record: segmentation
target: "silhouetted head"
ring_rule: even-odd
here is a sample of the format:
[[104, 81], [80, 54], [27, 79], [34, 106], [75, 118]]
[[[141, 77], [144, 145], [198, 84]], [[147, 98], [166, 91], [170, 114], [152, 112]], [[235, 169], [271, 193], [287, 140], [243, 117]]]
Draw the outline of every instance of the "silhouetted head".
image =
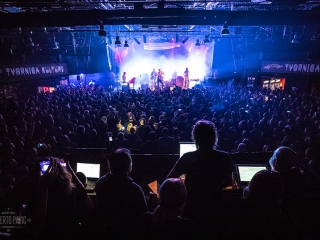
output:
[[109, 165], [111, 173], [117, 175], [121, 175], [130, 173], [132, 170], [132, 161], [129, 150], [123, 148], [119, 148], [112, 152], [109, 159]]
[[87, 185], [87, 179], [86, 175], [82, 172], [77, 172], [76, 175], [80, 181], [83, 185], [84, 186], [86, 187]]
[[217, 130], [215, 126], [212, 122], [205, 120], [199, 120], [195, 125], [192, 132], [192, 138], [198, 148], [201, 149], [205, 148], [207, 149], [211, 149], [215, 147], [218, 141], [218, 137]]
[[165, 224], [166, 220], [170, 220], [179, 216], [182, 212], [186, 202], [187, 194], [186, 188], [181, 179], [177, 178], [170, 178], [165, 180], [161, 186], [159, 191], [160, 205], [155, 209], [153, 217], [153, 224], [157, 225], [161, 225]]
[[160, 201], [160, 205], [163, 209], [168, 210], [173, 210], [178, 212], [179, 213], [182, 209], [184, 206], [186, 202], [187, 192], [186, 188], [182, 181], [178, 178], [170, 178], [166, 180], [165, 180], [160, 187], [159, 194]]
[[257, 172], [253, 177], [249, 184], [246, 198], [252, 202], [258, 204], [258, 207], [260, 204], [264, 206], [275, 205], [279, 203], [280, 201], [283, 188], [280, 176], [279, 174], [275, 172], [271, 172], [266, 170], [262, 170], [262, 171]]
[[269, 163], [273, 171], [275, 171], [281, 173], [286, 172], [292, 169], [296, 164], [297, 160], [297, 156], [296, 152], [291, 149], [292, 148], [282, 146], [282, 147], [277, 148], [274, 152], [273, 156], [270, 158]]

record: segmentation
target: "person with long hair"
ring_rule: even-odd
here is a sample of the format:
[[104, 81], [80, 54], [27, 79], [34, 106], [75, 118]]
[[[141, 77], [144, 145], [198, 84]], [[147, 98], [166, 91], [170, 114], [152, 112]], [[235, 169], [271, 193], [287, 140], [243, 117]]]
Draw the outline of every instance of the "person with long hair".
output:
[[197, 149], [196, 151], [185, 153], [177, 162], [169, 174], [167, 178], [177, 178], [185, 174], [185, 183], [188, 194], [186, 202], [185, 213], [183, 216], [196, 220], [197, 219], [200, 221], [205, 219], [208, 212], [208, 209], [214, 207], [218, 201], [224, 187], [232, 185], [232, 173], [234, 170], [234, 165], [229, 155], [225, 152], [220, 151], [216, 149], [218, 138], [217, 130], [215, 126], [212, 122], [204, 120], [199, 120], [195, 125], [192, 132], [193, 141], [195, 142]]
[[[40, 174], [37, 188], [37, 195], [35, 196], [34, 204], [31, 204], [30, 209], [31, 218], [32, 220], [27, 230], [27, 234], [33, 239], [60, 239], [72, 239], [77, 238], [78, 240], [80, 236], [85, 237], [83, 230], [80, 215], [86, 211], [84, 211], [87, 195], [84, 188], [79, 182], [75, 184], [72, 182], [73, 174], [63, 167], [58, 159], [52, 159], [51, 157], [49, 166], [46, 171]], [[78, 183], [81, 187], [75, 187]]]

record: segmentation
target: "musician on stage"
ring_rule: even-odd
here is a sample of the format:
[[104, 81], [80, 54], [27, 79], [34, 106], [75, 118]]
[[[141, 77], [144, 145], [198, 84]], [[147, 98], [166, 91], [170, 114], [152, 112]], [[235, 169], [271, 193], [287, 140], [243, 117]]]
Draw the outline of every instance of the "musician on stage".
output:
[[187, 67], [186, 70], [184, 72], [184, 77], [183, 84], [182, 88], [184, 89], [188, 89], [189, 87], [189, 71]]
[[121, 83], [116, 80], [116, 76], [114, 72], [110, 72], [108, 76], [107, 88], [111, 90], [112, 89], [115, 87], [117, 87], [118, 88], [120, 84]]
[[160, 87], [160, 83], [163, 89], [163, 76], [164, 72], [160, 69], [158, 71], [157, 86]]
[[123, 72], [122, 79], [122, 83], [126, 83], [126, 72]]
[[152, 87], [155, 87], [157, 78], [157, 73], [154, 68], [152, 72], [151, 71], [150, 79], [152, 82]]

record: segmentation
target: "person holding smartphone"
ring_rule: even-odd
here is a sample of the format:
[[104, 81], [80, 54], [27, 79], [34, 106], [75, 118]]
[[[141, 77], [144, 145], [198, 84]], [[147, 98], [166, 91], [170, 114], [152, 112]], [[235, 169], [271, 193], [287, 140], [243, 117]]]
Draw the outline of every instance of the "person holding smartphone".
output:
[[60, 160], [51, 158], [40, 162], [39, 167], [40, 173], [37, 188], [37, 194], [34, 195], [34, 204], [29, 204], [28, 208], [31, 214], [30, 218], [32, 219], [27, 228], [27, 234], [29, 238], [50, 239], [57, 239], [61, 238], [66, 239], [74, 239], [75, 236], [80, 236], [84, 234], [84, 227], [88, 221], [85, 216], [80, 216], [80, 213], [86, 212], [87, 210], [81, 208], [85, 206], [87, 195], [85, 191], [79, 190], [72, 181], [72, 174], [66, 169], [71, 167], [67, 163], [65, 169]]

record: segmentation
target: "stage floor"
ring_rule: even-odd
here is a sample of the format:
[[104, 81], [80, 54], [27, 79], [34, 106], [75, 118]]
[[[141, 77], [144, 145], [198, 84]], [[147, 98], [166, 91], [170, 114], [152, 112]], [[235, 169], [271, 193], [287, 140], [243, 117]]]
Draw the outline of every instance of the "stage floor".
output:
[[[157, 86], [155, 86], [152, 84], [144, 84], [136, 83], [134, 84], [129, 84], [123, 85], [120, 87], [124, 90], [128, 89], [128, 88], [137, 90], [141, 89], [145, 89], [149, 88], [153, 91], [157, 89]], [[197, 85], [203, 85], [204, 81], [200, 81], [199, 79], [195, 80], [190, 80], [189, 82], [189, 86], [188, 88], [190, 89], [196, 86]], [[165, 82], [164, 87], [169, 87], [171, 90], [176, 86], [169, 83], [170, 82]], [[183, 87], [178, 85], [177, 85], [179, 87]], [[116, 88], [113, 90], [117, 90]]]

